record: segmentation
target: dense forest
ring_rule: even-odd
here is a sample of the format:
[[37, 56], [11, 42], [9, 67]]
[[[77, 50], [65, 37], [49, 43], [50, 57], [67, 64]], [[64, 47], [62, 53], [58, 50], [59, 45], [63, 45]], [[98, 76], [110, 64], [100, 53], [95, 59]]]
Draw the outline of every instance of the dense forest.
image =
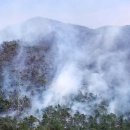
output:
[[[40, 118], [36, 116], [32, 115], [25, 116], [21, 116], [24, 115], [25, 110], [30, 109], [31, 105], [31, 100], [28, 96], [20, 97], [19, 92], [17, 91], [19, 87], [19, 83], [17, 81], [15, 84], [15, 89], [12, 89], [14, 90], [7, 93], [7, 90], [2, 87], [2, 74], [1, 77], [0, 98], [0, 130], [128, 130], [130, 129], [130, 125], [129, 112], [124, 115], [117, 115], [113, 113], [109, 113], [107, 110], [107, 101], [104, 101], [99, 104], [95, 104], [95, 108], [93, 108], [93, 113], [86, 115], [88, 114], [83, 114], [78, 111], [73, 111], [70, 107], [63, 105], [49, 106], [45, 109], [43, 109], [41, 113], [42, 115]], [[19, 47], [16, 41], [11, 41], [13, 42], [5, 42], [2, 46], [2, 50], [0, 54], [0, 65], [1, 73], [3, 68], [3, 67], [8, 65], [16, 54]], [[88, 103], [93, 101], [96, 97], [92, 94], [90, 93], [85, 95], [80, 92], [77, 96], [72, 98], [73, 101], [83, 102], [84, 104], [87, 100]], [[44, 80], [39, 80], [40, 77], [38, 78], [38, 73], [35, 72], [36, 78], [37, 76], [37, 81], [32, 81], [35, 82], [39, 82]], [[34, 75], [32, 76], [36, 79]], [[42, 82], [40, 83], [44, 83], [46, 82]], [[13, 112], [15, 112], [14, 116]], [[33, 49], [35, 48], [30, 48]]]
[[[105, 43], [109, 42], [109, 39], [113, 38], [113, 43], [114, 39], [110, 34], [114, 29], [105, 27], [94, 30], [78, 26], [72, 26], [76, 29], [70, 29], [70, 25], [58, 24], [54, 29], [46, 35], [34, 40], [33, 43], [26, 41], [15, 40], [8, 41], [8, 40], [0, 44], [0, 130], [130, 130], [129, 93], [130, 95], [129, 82], [129, 76], [130, 72], [129, 65], [130, 52], [129, 45], [130, 38], [129, 40], [130, 29], [126, 27], [122, 27], [122, 31], [118, 37], [116, 37], [116, 42], [108, 48]], [[113, 112], [109, 110], [113, 106]], [[51, 22], [52, 26], [57, 23]], [[75, 35], [71, 35], [75, 32]]]
[[[78, 111], [72, 114], [71, 109], [68, 108], [64, 106], [56, 105], [58, 106], [52, 107], [54, 106], [50, 106], [43, 111], [42, 119], [40, 120], [34, 116], [33, 115], [26, 117], [22, 119], [18, 119], [18, 117], [17, 116], [12, 118], [7, 116], [8, 117], [1, 117], [0, 120], [0, 130], [129, 130], [130, 128], [130, 123], [128, 118], [126, 118], [122, 115], [118, 116], [112, 113], [108, 114], [104, 108], [104, 106], [100, 107], [100, 109], [95, 111], [95, 112], [92, 116], [88, 116], [80, 113]], [[8, 107], [8, 102], [6, 101], [0, 101], [4, 104], [5, 108]]]

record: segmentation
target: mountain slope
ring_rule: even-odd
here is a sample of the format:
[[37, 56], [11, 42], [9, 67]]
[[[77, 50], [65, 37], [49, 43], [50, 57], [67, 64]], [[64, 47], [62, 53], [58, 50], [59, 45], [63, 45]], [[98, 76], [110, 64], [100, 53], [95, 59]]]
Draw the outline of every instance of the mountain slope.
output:
[[[18, 102], [11, 105], [9, 111], [15, 111], [19, 108], [21, 112], [34, 114], [50, 105], [62, 104], [71, 106], [74, 111], [78, 110], [83, 113], [93, 113], [95, 104], [99, 104], [103, 101], [107, 102], [109, 112], [120, 113], [125, 113], [129, 112], [129, 101], [130, 91], [129, 87], [130, 79], [129, 59], [130, 55], [130, 37], [129, 39], [130, 31], [130, 26], [118, 27], [103, 27], [96, 29], [90, 29], [82, 26], [66, 24], [56, 21], [38, 17], [29, 20], [19, 25], [10, 27], [0, 31], [0, 72], [0, 79], [1, 91], [5, 93], [5, 99], [11, 99], [14, 103], [18, 98], [14, 98], [13, 94], [16, 94], [21, 102], [23, 101], [23, 105], [19, 106]], [[25, 96], [28, 103], [24, 101]]]

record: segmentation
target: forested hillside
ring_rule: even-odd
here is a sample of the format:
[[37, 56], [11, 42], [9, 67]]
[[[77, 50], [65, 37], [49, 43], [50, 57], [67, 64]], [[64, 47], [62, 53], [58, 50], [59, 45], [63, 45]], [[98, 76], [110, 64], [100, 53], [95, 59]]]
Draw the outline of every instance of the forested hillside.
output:
[[129, 66], [130, 50], [130, 26], [116, 27], [103, 27], [95, 29], [90, 29], [82, 26], [67, 24], [48, 19], [40, 18], [33, 18], [16, 27], [14, 26], [7, 28], [4, 30], [0, 31], [0, 130], [76, 130], [130, 130], [130, 91], [129, 87], [130, 81], [130, 70]]

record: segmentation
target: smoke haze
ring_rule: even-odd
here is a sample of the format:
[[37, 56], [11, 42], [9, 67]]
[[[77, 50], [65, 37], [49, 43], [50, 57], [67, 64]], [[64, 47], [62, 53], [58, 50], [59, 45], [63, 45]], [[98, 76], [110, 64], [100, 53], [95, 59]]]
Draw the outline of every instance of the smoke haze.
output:
[[[8, 91], [8, 93], [12, 92], [17, 88], [21, 97], [28, 96], [31, 100], [31, 113], [27, 109], [25, 113], [30, 114], [36, 114], [44, 108], [50, 105], [55, 105], [59, 104], [66, 105], [70, 106], [74, 111], [78, 110], [81, 112], [88, 114], [96, 104], [100, 104], [104, 100], [108, 102], [108, 108], [109, 112], [120, 113], [128, 113], [130, 106], [130, 86], [129, 88], [130, 80], [130, 70], [129, 65], [130, 49], [129, 51], [130, 45], [129, 46], [130, 38], [129, 39], [130, 32], [130, 26], [118, 27], [103, 27], [95, 29], [90, 29], [85, 27], [68, 24], [63, 23], [47, 19], [41, 18], [33, 18], [20, 25], [15, 26], [11, 27], [5, 29], [0, 32], [0, 38], [1, 46], [3, 45], [3, 41], [10, 41], [14, 40], [18, 41], [19, 47], [17, 53], [10, 63], [4, 67], [2, 67], [3, 85], [2, 89]], [[80, 102], [76, 101], [73, 97], [78, 97], [80, 92], [84, 95], [87, 93], [91, 93], [97, 98], [91, 102]], [[43, 84], [43, 79], [45, 81]]]

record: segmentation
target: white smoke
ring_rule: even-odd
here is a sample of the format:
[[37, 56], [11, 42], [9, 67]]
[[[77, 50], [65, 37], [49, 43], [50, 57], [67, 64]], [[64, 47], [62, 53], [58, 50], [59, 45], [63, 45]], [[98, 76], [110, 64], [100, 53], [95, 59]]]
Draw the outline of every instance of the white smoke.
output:
[[[105, 27], [93, 30], [76, 26], [69, 25], [56, 22], [48, 20], [44, 20], [44, 23], [40, 18], [21, 25], [20, 29], [13, 31], [13, 35], [5, 31], [0, 37], [1, 41], [6, 40], [11, 40], [18, 39], [22, 40], [23, 46], [25, 41], [27, 47], [29, 45], [33, 42], [32, 46], [37, 45], [37, 41], [42, 38], [46, 38], [52, 31], [55, 35], [55, 39], [52, 50], [55, 52], [53, 58], [53, 65], [56, 67], [54, 76], [52, 80], [48, 85], [46, 89], [41, 89], [42, 95], [36, 92], [32, 97], [31, 93], [23, 92], [27, 90], [25, 90], [21, 93], [28, 94], [31, 98], [32, 102], [32, 106], [31, 113], [35, 113], [38, 108], [40, 110], [50, 105], [65, 104], [71, 104], [73, 110], [78, 110], [85, 113], [88, 113], [94, 105], [93, 102], [88, 104], [70, 100], [72, 95], [77, 96], [81, 90], [84, 93], [92, 93], [96, 96], [96, 100], [99, 104], [102, 100], [106, 100], [110, 103], [108, 108], [109, 112], [120, 113], [124, 113], [129, 111], [129, 107], [130, 87], [129, 88], [130, 81], [128, 69], [129, 69], [128, 63], [128, 57], [129, 53], [128, 48], [122, 50], [119, 45], [124, 46], [128, 42], [120, 38], [124, 35], [121, 27]], [[21, 55], [19, 57], [22, 61], [19, 66], [21, 70], [21, 64], [24, 66], [24, 60], [22, 60], [26, 57], [25, 52], [22, 58], [23, 51], [21, 51]], [[8, 75], [6, 71], [4, 72], [6, 85], [8, 84]], [[87, 83], [83, 87], [83, 82]]]

